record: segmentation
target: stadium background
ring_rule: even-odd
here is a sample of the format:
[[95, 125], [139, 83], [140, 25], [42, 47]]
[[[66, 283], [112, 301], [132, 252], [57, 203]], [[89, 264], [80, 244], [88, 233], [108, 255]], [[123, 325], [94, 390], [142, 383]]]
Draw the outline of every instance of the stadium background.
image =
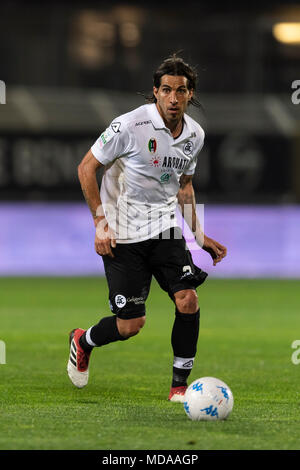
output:
[[1, 222], [0, 245], [0, 275], [93, 275], [102, 273], [102, 260], [94, 253], [92, 220], [83, 199], [77, 177], [77, 165], [90, 146], [115, 117], [145, 102], [139, 92], [148, 93], [152, 86], [152, 73], [161, 60], [173, 52], [181, 50], [184, 58], [197, 66], [199, 76], [198, 93], [203, 109], [189, 109], [189, 113], [201, 123], [206, 133], [206, 143], [201, 155], [194, 180], [198, 203], [204, 204], [205, 231], [228, 246], [229, 257], [215, 271], [207, 267], [208, 259], [196, 259], [215, 277], [300, 277], [300, 252], [297, 247], [300, 233], [299, 105], [292, 103], [293, 82], [299, 78], [300, 47], [277, 41], [272, 28], [276, 22], [299, 19], [300, 8], [279, 2], [262, 3], [259, 7], [214, 8], [209, 2], [192, 3], [185, 9], [179, 3], [155, 2], [148, 6], [142, 6], [137, 2], [122, 3], [116, 2], [53, 3], [41, 6], [30, 2], [25, 5], [16, 1], [2, 3], [0, 20], [1, 78], [6, 83], [6, 104], [0, 105], [0, 214]]

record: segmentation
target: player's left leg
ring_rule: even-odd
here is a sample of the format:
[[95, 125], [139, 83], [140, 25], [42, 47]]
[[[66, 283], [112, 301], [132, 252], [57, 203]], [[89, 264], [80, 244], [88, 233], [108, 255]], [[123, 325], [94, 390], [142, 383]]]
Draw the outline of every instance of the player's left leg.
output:
[[174, 302], [176, 307], [174, 321], [171, 338], [171, 342], [173, 350], [173, 373], [170, 393], [168, 397], [170, 401], [178, 401], [183, 402], [184, 393], [187, 387], [187, 379], [191, 372], [196, 354], [199, 331], [200, 313], [196, 288], [205, 281], [207, 274], [198, 267], [194, 265], [191, 254], [179, 229], [175, 228], [169, 232], [168, 237], [163, 236], [155, 242], [153, 242], [153, 248], [151, 260], [151, 264], [154, 275], [162, 289], [166, 291]]
[[173, 375], [171, 388], [169, 396], [169, 400], [182, 402], [185, 391], [187, 387], [187, 380], [191, 372], [196, 354], [199, 333], [200, 313], [197, 292], [193, 289], [185, 289], [179, 291], [174, 294], [174, 299], [176, 307], [175, 318], [172, 331], [171, 340], [174, 358], [173, 363]]

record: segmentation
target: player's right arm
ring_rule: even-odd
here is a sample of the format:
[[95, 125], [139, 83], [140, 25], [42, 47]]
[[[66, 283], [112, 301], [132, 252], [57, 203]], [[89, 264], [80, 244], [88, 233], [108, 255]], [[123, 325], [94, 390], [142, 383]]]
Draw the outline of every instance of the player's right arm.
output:
[[78, 175], [84, 197], [92, 214], [96, 230], [95, 239], [95, 249], [98, 254], [102, 256], [106, 255], [114, 257], [112, 250], [116, 245], [115, 235], [110, 228], [105, 218], [99, 191], [99, 187], [96, 176], [97, 172], [102, 165], [94, 156], [90, 149], [82, 160], [78, 167]]

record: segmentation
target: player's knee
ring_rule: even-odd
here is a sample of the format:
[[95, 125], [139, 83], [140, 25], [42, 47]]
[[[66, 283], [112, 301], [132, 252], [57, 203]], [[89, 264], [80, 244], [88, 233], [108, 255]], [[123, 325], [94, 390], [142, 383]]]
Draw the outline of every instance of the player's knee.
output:
[[198, 297], [196, 291], [191, 289], [187, 289], [189, 290], [183, 290], [176, 293], [175, 294], [175, 303], [178, 311], [182, 313], [195, 313], [199, 308], [198, 301]]
[[145, 316], [141, 317], [140, 317], [133, 319], [127, 319], [129, 320], [117, 318], [117, 325], [119, 332], [124, 338], [128, 338], [132, 336], [134, 336], [139, 333], [139, 332], [144, 325], [145, 323]]

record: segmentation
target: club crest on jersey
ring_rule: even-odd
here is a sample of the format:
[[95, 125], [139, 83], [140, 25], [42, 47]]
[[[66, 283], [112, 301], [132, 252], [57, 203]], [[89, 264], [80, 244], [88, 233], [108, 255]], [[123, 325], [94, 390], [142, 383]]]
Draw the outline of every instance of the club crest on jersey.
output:
[[155, 139], [153, 138], [149, 140], [148, 145], [148, 149], [151, 153], [155, 153], [157, 148], [157, 144]]
[[189, 141], [184, 144], [184, 146], [183, 151], [186, 156], [187, 154], [187, 156], [192, 154], [193, 150], [193, 143], [190, 141]]

